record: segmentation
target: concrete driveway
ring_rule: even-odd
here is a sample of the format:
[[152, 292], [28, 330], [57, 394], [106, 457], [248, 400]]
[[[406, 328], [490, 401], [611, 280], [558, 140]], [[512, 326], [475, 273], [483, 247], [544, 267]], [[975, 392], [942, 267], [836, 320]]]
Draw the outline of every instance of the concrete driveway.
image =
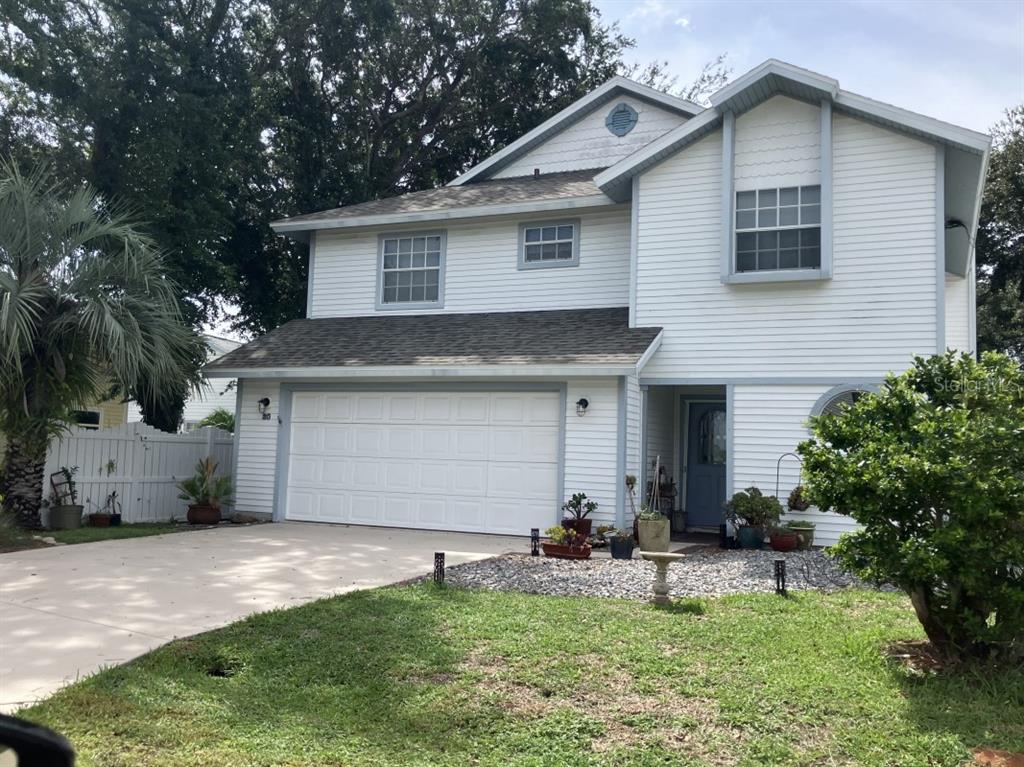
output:
[[0, 555], [0, 711], [10, 711], [44, 697], [67, 683], [109, 665], [122, 663], [170, 640], [216, 628], [258, 611], [293, 606], [329, 595], [392, 583], [431, 572], [434, 551], [445, 551], [448, 565], [529, 548], [527, 539], [479, 535], [298, 523], [284, 523], [199, 530], [142, 538], [55, 547]]

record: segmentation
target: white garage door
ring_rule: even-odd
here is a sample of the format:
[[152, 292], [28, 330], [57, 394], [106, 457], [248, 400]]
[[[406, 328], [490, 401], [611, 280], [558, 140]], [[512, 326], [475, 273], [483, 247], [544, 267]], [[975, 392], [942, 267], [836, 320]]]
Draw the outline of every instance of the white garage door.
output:
[[547, 528], [557, 517], [559, 395], [545, 392], [295, 392], [292, 402], [285, 517], [295, 520], [527, 535], [531, 527]]

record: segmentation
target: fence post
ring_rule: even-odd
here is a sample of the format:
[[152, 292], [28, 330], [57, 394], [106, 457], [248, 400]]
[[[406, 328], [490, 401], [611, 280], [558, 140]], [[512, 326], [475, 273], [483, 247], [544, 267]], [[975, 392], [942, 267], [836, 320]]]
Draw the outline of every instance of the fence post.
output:
[[201, 427], [205, 433], [206, 441], [206, 457], [212, 457], [214, 454], [215, 439], [217, 428], [212, 426]]

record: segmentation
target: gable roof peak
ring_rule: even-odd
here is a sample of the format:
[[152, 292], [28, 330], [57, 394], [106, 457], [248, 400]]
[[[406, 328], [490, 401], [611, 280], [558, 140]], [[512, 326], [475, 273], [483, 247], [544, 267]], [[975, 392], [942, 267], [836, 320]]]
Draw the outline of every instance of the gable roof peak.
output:
[[705, 107], [637, 82], [617, 74], [518, 139], [468, 170], [447, 185], [457, 186], [487, 178], [516, 159], [620, 95], [629, 95], [690, 118], [704, 111]]

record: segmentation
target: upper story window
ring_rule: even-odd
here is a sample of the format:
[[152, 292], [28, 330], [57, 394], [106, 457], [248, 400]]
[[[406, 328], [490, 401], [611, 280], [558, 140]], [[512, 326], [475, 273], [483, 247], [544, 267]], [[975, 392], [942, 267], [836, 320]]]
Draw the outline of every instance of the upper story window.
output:
[[519, 269], [576, 266], [579, 262], [579, 240], [580, 226], [577, 220], [522, 224], [520, 228], [519, 249]]
[[736, 273], [746, 272], [797, 269], [819, 269], [821, 265], [821, 189], [820, 185], [737, 192], [735, 220], [736, 236]]
[[380, 236], [378, 295], [378, 308], [405, 308], [428, 307], [435, 308], [442, 305], [445, 244], [445, 236], [443, 232], [405, 234]]
[[71, 421], [81, 428], [93, 430], [98, 430], [101, 425], [101, 412], [93, 410], [74, 410], [71, 415]]

